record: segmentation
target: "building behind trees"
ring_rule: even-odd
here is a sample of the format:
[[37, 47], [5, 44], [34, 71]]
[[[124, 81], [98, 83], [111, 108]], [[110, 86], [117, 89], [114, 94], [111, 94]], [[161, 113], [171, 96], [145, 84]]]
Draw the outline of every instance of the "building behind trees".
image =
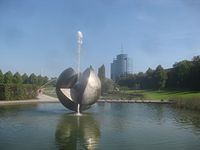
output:
[[154, 70], [150, 68], [145, 72], [146, 73], [140, 72], [136, 74], [129, 74], [128, 76], [120, 77], [117, 82], [120, 86], [122, 86], [134, 89], [153, 89], [157, 90], [164, 89], [169, 89], [188, 90], [192, 90], [199, 91], [200, 89], [200, 56], [196, 56], [191, 60], [183, 60], [174, 64], [172, 68], [166, 69], [165, 69], [160, 65], [159, 64], [155, 70]]
[[116, 60], [115, 58], [111, 64], [111, 79], [116, 82], [119, 78], [123, 76], [127, 76], [128, 74], [132, 74], [132, 59], [127, 56], [129, 55], [125, 54], [119, 54], [118, 56], [117, 54]]

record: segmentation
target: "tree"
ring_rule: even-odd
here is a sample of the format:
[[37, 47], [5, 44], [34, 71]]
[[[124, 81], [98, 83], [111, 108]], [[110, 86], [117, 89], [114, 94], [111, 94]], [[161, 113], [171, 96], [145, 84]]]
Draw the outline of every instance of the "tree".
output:
[[5, 73], [4, 76], [4, 83], [7, 84], [11, 84], [12, 82], [13, 76], [11, 72], [12, 71], [9, 71]]
[[3, 81], [4, 76], [1, 70], [0, 71], [0, 84], [4, 83], [3, 82]]
[[107, 93], [113, 90], [114, 89], [114, 85], [112, 80], [107, 78], [103, 81], [105, 82], [102, 84], [102, 89], [101, 87], [102, 91], [100, 92], [104, 93]]
[[35, 74], [33, 73], [29, 76], [28, 81], [28, 83], [31, 84], [37, 84], [37, 78]]
[[49, 79], [47, 78], [49, 77], [45, 76], [43, 78], [43, 84], [47, 83]]
[[198, 56], [194, 56], [192, 60], [194, 62], [200, 63], [200, 55]]
[[176, 87], [181, 88], [187, 88], [188, 85], [190, 81], [189, 82], [189, 77], [192, 66], [192, 62], [190, 61], [184, 60], [182, 61], [181, 61], [177, 63], [176, 63], [173, 65], [174, 69], [174, 77], [176, 81], [175, 84]]
[[46, 84], [48, 81], [48, 77], [47, 76], [43, 77], [40, 75], [39, 75], [35, 78], [37, 78], [36, 82], [37, 80], [36, 84], [41, 86], [42, 85]]
[[101, 82], [101, 90], [102, 88], [101, 92], [102, 94], [106, 92], [105, 87], [105, 66], [103, 65], [99, 68], [98, 69], [98, 76]]
[[145, 77], [145, 74], [143, 72], [139, 72], [136, 77], [136, 83], [137, 89], [144, 89], [145, 85], [144, 87], [145, 83], [145, 79], [144, 81]]
[[37, 78], [37, 84], [39, 85], [43, 85], [43, 77], [40, 75], [38, 75]]
[[155, 88], [160, 90], [160, 89], [165, 87], [166, 82], [167, 78], [167, 74], [165, 70], [163, 69], [161, 65], [158, 65], [154, 73], [155, 84]]
[[12, 82], [16, 84], [22, 84], [23, 82], [22, 83], [22, 78], [20, 74], [17, 72], [16, 72], [13, 77]]
[[98, 69], [98, 77], [100, 78], [101, 84], [101, 93], [103, 94], [104, 93], [108, 93], [108, 92], [113, 90], [113, 84], [112, 80], [111, 80], [107, 78], [106, 79], [105, 72], [105, 68], [104, 64], [99, 68]]
[[49, 85], [55, 87], [56, 87], [57, 77], [54, 77], [49, 80]]
[[98, 75], [102, 83], [103, 83], [103, 82], [105, 79], [105, 66], [103, 64], [98, 70]]
[[129, 75], [120, 77], [118, 81], [117, 80], [117, 84], [124, 87], [133, 88], [135, 87], [135, 83], [136, 79], [135, 81], [135, 75], [133, 74], [127, 74]]
[[192, 61], [185, 60], [175, 63], [172, 68], [167, 69], [163, 69], [161, 65], [157, 66], [156, 70], [152, 70], [150, 67], [145, 73], [142, 72], [138, 72], [140, 73], [134, 75], [131, 79], [130, 76], [124, 76], [120, 77], [117, 83], [121, 86], [138, 89], [153, 89], [170, 88], [180, 88], [196, 90], [200, 90], [200, 56], [195, 56], [192, 60]]
[[190, 80], [189, 78], [190, 83], [190, 87], [195, 90], [200, 90], [200, 56], [195, 56], [194, 58], [193, 56], [192, 62], [193, 66], [192, 64], [190, 75]]
[[28, 80], [29, 78], [27, 74], [25, 72], [22, 76], [22, 80], [23, 84], [28, 84]]
[[154, 88], [154, 80], [153, 76], [154, 74], [154, 70], [153, 70], [150, 68], [149, 67], [145, 74], [145, 81], [144, 88], [150, 89]]

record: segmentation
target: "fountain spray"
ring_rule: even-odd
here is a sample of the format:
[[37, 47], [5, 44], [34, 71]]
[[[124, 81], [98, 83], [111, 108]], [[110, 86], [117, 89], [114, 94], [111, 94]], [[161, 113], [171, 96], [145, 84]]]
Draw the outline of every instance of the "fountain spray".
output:
[[[81, 31], [78, 31], [77, 34], [77, 46], [78, 44], [77, 53], [77, 60], [78, 58], [77, 63], [77, 67], [78, 79], [79, 81], [80, 71], [80, 57], [81, 47], [83, 43], [83, 35]], [[80, 115], [80, 104], [78, 104], [77, 109], [77, 114]]]
[[80, 57], [81, 47], [83, 43], [83, 35], [81, 31], [78, 31], [77, 34], [77, 46], [78, 44], [77, 53], [77, 68], [78, 78], [79, 80], [80, 70]]

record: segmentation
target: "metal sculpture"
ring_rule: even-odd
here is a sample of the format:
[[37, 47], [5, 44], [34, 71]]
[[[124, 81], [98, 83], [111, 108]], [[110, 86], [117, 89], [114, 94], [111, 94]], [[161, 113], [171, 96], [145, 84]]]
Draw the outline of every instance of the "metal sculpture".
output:
[[80, 112], [89, 108], [93, 104], [97, 101], [101, 93], [101, 83], [98, 77], [95, 73], [93, 69], [91, 68], [86, 69], [83, 73], [78, 75], [72, 68], [68, 68], [62, 72], [57, 81], [56, 87], [56, 91], [58, 98], [63, 105], [67, 108], [74, 111], [79, 112]]

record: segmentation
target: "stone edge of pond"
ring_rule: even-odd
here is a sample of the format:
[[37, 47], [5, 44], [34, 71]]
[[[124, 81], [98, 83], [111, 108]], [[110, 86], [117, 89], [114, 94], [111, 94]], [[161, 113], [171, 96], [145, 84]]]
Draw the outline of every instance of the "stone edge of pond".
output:
[[101, 99], [96, 102], [101, 103], [152, 103], [167, 104], [171, 104], [174, 102], [167, 100], [105, 100]]
[[[23, 100], [16, 100], [4, 101], [0, 101], [0, 106], [9, 105], [24, 104], [41, 103], [58, 103], [59, 101], [58, 99], [47, 95], [41, 94], [43, 95], [39, 95], [37, 99]], [[99, 103], [149, 103], [166, 104], [170, 104], [174, 102], [167, 100], [106, 100], [100, 99], [96, 102]]]

